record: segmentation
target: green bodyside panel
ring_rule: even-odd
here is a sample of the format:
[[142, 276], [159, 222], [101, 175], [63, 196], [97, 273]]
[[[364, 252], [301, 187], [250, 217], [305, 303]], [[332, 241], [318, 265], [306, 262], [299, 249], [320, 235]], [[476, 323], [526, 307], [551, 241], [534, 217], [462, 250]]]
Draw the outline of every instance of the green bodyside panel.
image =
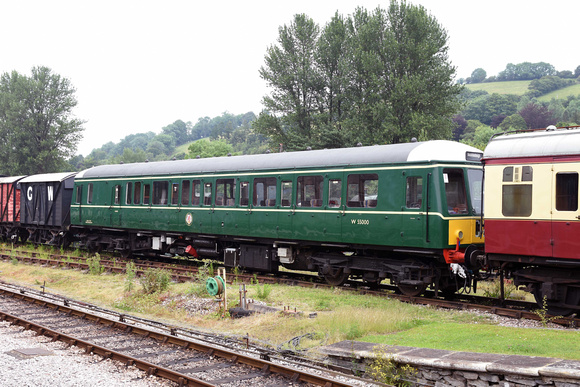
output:
[[[275, 176], [279, 188], [281, 181], [289, 181], [296, 190], [298, 176], [318, 174], [324, 177], [324, 190], [323, 205], [319, 207], [299, 207], [293, 194], [292, 202], [282, 206], [281, 192], [277, 191], [276, 206], [255, 206], [252, 199], [253, 195], [252, 178], [261, 176], [259, 172], [249, 175], [232, 174], [216, 176], [199, 176], [118, 178], [112, 180], [88, 179], [78, 179], [75, 183], [75, 188], [82, 187], [81, 202], [77, 203], [74, 197], [71, 209], [71, 220], [73, 225], [164, 231], [189, 234], [204, 234], [284, 240], [301, 240], [340, 244], [357, 244], [439, 249], [448, 247], [448, 222], [453, 216], [449, 215], [445, 203], [445, 184], [442, 177], [443, 166], [423, 162], [410, 165], [389, 165], [381, 167], [357, 168], [353, 171], [345, 167], [321, 171], [281, 171]], [[127, 182], [149, 184], [156, 180], [167, 180], [170, 188], [173, 184], [181, 185], [183, 180], [199, 179], [213, 184], [212, 205], [182, 205], [181, 195], [175, 204], [156, 205], [144, 204], [126, 204]], [[346, 202], [348, 174], [378, 173], [378, 195], [376, 207], [347, 207]], [[216, 178], [235, 178], [235, 204], [228, 206], [216, 204]], [[422, 200], [409, 202], [407, 195], [408, 183], [414, 179], [422, 182], [422, 192], [418, 197]], [[240, 205], [240, 183], [244, 181], [249, 181], [250, 191], [248, 205]], [[336, 184], [341, 181], [341, 198], [330, 197], [330, 184]], [[120, 203], [114, 204], [114, 186], [121, 186]], [[88, 183], [93, 184], [93, 199], [91, 204], [87, 203]], [[455, 162], [453, 168], [467, 168]], [[426, 202], [428, 189], [429, 203]], [[469, 166], [479, 168], [474, 163]]]

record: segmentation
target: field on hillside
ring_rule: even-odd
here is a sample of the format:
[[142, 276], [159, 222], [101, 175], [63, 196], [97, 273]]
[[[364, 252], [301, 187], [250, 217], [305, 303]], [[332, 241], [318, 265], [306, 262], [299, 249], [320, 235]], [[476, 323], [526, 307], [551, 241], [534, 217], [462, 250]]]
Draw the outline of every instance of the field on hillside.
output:
[[473, 91], [481, 90], [486, 91], [490, 94], [496, 93], [501, 94], [510, 94], [521, 95], [525, 94], [528, 90], [528, 86], [531, 81], [508, 81], [506, 82], [491, 82], [487, 83], [467, 84], [466, 87]]
[[576, 96], [580, 95], [580, 84], [576, 84], [571, 86], [551, 92], [538, 98], [539, 101], [549, 101], [554, 98], [555, 99], [567, 99], [568, 96]]
[[[470, 90], [474, 91], [481, 90], [485, 91], [489, 93], [522, 95], [529, 91], [528, 86], [531, 81], [509, 81], [505, 82], [495, 82], [471, 84], [467, 84], [466, 87]], [[571, 86], [554, 91], [538, 98], [539, 101], [549, 101], [554, 98], [557, 99], [565, 99], [569, 96], [575, 96], [580, 95], [580, 84], [576, 84]]]

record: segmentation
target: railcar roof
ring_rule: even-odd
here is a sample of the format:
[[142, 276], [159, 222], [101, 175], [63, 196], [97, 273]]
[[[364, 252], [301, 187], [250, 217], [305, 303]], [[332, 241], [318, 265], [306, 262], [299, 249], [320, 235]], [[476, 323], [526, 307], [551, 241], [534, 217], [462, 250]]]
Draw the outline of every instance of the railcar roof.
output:
[[504, 134], [493, 138], [488, 144], [484, 152], [484, 159], [514, 158], [529, 157], [555, 156], [576, 155], [580, 155], [580, 128], [573, 129], [551, 129], [533, 132]]
[[24, 178], [19, 183], [28, 183], [51, 182], [60, 182], [65, 180], [76, 175], [76, 172], [65, 172], [63, 173], [53, 173], [43, 174], [31, 175]]
[[0, 184], [13, 183], [25, 177], [25, 175], [21, 175], [23, 176], [15, 176], [1, 177], [0, 180]]
[[238, 172], [260, 170], [288, 170], [302, 168], [382, 164], [415, 162], [444, 161], [463, 162], [467, 161], [467, 152], [482, 154], [480, 150], [461, 143], [449, 141], [437, 140], [433, 141], [362, 147], [331, 149], [281, 153], [249, 155], [143, 163], [107, 165], [93, 167], [79, 173], [75, 179], [92, 178], [154, 175], [169, 175], [199, 173], [230, 172]]

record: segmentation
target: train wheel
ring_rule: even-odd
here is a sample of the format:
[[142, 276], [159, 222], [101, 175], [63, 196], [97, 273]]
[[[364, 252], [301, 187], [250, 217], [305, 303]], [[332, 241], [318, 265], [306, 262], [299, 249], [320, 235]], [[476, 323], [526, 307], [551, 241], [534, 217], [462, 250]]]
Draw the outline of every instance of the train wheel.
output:
[[339, 268], [335, 269], [330, 269], [327, 274], [324, 274], [324, 277], [328, 284], [334, 286], [339, 286], [345, 283], [349, 276], [348, 274], [344, 273], [343, 269], [342, 268]]
[[426, 284], [413, 285], [405, 284], [399, 284], [398, 287], [402, 294], [412, 297], [418, 296], [420, 295], [426, 290], [427, 286]]
[[[568, 316], [574, 313], [580, 313], [580, 288], [569, 286], [567, 286], [565, 292], [566, 296], [565, 299], [559, 300], [546, 300], [547, 308], [547, 313], [554, 316]], [[544, 298], [540, 289], [539, 286], [535, 286], [533, 292], [536, 302], [540, 308], [544, 308]], [[572, 307], [569, 305], [576, 305], [576, 308]], [[559, 304], [566, 304], [564, 305], [557, 305]]]

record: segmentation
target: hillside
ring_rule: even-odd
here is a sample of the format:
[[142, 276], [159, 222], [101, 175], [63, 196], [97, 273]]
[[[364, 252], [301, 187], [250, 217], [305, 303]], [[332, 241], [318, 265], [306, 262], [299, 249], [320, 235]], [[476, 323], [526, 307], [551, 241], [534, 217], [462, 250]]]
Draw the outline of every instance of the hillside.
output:
[[[491, 94], [495, 93], [500, 94], [506, 94], [523, 95], [529, 91], [528, 86], [531, 81], [528, 80], [524, 81], [516, 81], [496, 82], [465, 84], [466, 88], [473, 91], [483, 90]], [[552, 98], [559, 99], [565, 99], [569, 96], [576, 96], [580, 95], [580, 84], [576, 84], [546, 94], [538, 98], [539, 101], [545, 101], [549, 102]]]
[[528, 80], [524, 81], [517, 81], [495, 82], [481, 83], [467, 84], [466, 86], [469, 90], [476, 91], [482, 90], [487, 92], [490, 94], [496, 93], [501, 94], [509, 94], [522, 95], [529, 91], [528, 86], [531, 81]]

